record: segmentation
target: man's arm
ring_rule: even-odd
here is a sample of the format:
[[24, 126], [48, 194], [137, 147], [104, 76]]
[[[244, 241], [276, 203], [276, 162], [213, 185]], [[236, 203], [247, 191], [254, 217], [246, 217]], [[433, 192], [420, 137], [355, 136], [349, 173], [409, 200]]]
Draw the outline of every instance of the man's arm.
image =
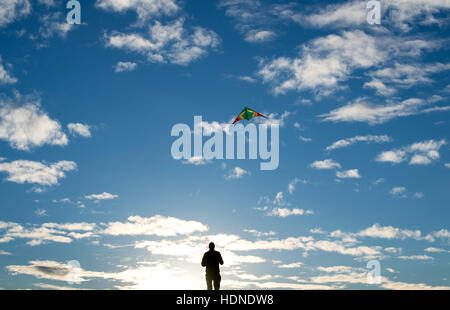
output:
[[201, 265], [204, 267], [206, 266], [206, 255], [207, 257], [206, 253], [205, 253], [202, 259]]
[[218, 257], [219, 255], [219, 262], [222, 266], [224, 263], [222, 257], [219, 251], [218, 255], [219, 253]]

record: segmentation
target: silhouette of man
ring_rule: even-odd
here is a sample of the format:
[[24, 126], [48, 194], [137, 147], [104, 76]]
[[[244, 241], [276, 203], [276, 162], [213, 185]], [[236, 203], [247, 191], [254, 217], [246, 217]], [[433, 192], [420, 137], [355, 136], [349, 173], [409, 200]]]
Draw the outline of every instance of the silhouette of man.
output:
[[222, 265], [224, 263], [222, 258], [220, 252], [214, 250], [215, 246], [213, 242], [209, 242], [209, 251], [204, 253], [204, 255], [201, 264], [204, 267], [206, 267], [206, 281], [208, 290], [212, 290], [212, 284], [214, 281], [214, 289], [219, 291], [221, 279], [219, 264]]

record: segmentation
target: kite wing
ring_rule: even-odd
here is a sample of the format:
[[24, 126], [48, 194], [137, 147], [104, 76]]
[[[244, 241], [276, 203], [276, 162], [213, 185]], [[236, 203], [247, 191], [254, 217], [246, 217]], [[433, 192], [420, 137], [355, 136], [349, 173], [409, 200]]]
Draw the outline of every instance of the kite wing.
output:
[[245, 107], [232, 124], [234, 124], [239, 121], [244, 119], [249, 120], [254, 117], [256, 117], [258, 116], [266, 118], [265, 116], [257, 112], [246, 107]]

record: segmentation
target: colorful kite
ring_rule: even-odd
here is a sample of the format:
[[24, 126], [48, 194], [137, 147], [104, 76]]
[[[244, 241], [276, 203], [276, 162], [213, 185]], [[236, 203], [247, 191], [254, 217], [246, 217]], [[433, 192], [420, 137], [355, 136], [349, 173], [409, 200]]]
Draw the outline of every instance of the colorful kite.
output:
[[257, 112], [246, 107], [245, 107], [235, 120], [233, 123], [234, 124], [239, 121], [244, 119], [249, 120], [254, 117], [256, 117], [258, 116], [266, 118], [265, 116]]

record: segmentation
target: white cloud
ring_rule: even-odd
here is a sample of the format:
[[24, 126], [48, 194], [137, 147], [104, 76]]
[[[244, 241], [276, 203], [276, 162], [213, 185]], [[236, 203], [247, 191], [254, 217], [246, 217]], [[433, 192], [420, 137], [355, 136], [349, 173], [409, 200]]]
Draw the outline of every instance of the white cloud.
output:
[[[90, 271], [77, 266], [73, 266], [70, 262], [66, 263], [62, 263], [54, 261], [43, 261], [35, 260], [28, 262], [28, 265], [10, 265], [6, 267], [7, 271], [13, 275], [30, 275], [40, 279], [47, 279], [49, 280], [82, 283], [95, 279], [111, 280], [117, 282], [114, 288], [127, 290], [134, 289], [151, 289], [156, 290], [167, 289], [182, 289], [186, 287], [193, 287], [200, 290], [200, 283], [193, 282], [187, 276], [187, 272], [171, 268], [166, 264], [158, 262], [154, 263], [150, 262], [139, 262], [137, 266], [129, 267], [121, 266], [121, 270], [114, 272]], [[46, 284], [42, 285], [38, 283], [38, 287], [54, 289], [68, 289], [64, 286]]]
[[386, 268], [387, 271], [391, 273], [398, 273], [398, 272], [391, 268]]
[[399, 117], [403, 117], [420, 113], [420, 108], [427, 104], [425, 100], [414, 98], [405, 100], [398, 103], [391, 103], [384, 105], [376, 105], [369, 102], [367, 98], [358, 98], [353, 102], [333, 110], [328, 113], [320, 115], [321, 118], [326, 121], [341, 122], [366, 122], [372, 125], [380, 124]]
[[13, 84], [17, 82], [17, 78], [13, 77], [5, 68], [2, 63], [2, 59], [0, 55], [0, 84]]
[[79, 135], [86, 138], [91, 137], [91, 133], [90, 128], [92, 128], [88, 125], [80, 123], [70, 123], [67, 125], [69, 132], [73, 135]]
[[348, 1], [342, 4], [331, 4], [309, 15], [296, 19], [301, 23], [305, 23], [315, 27], [332, 27], [336, 28], [357, 26], [366, 22], [366, 15], [367, 13], [366, 2], [360, 1]]
[[117, 72], [127, 72], [134, 71], [137, 67], [137, 63], [133, 62], [123, 62], [119, 61], [114, 67], [114, 71]]
[[198, 156], [193, 156], [187, 159], [182, 161], [183, 164], [191, 164], [196, 166], [200, 165], [204, 165], [210, 163], [210, 161], [203, 158], [204, 157]]
[[371, 142], [378, 143], [384, 143], [391, 142], [392, 138], [386, 135], [368, 135], [364, 136], [356, 136], [351, 138], [343, 139], [337, 141], [331, 144], [330, 146], [326, 147], [327, 152], [328, 151], [340, 148], [344, 148], [354, 144], [358, 142], [362, 142], [371, 143]]
[[393, 196], [402, 197], [406, 197], [406, 193], [407, 191], [405, 187], [401, 186], [402, 187], [396, 187], [392, 188], [390, 192]]
[[296, 188], [296, 184], [300, 183], [305, 184], [306, 184], [309, 182], [305, 179], [294, 178], [288, 185], [288, 192], [292, 195]]
[[320, 266], [316, 268], [318, 269], [316, 270], [322, 271], [328, 273], [350, 273], [353, 269], [353, 267], [347, 266], [334, 266], [326, 267]]
[[432, 247], [429, 247], [424, 250], [425, 252], [434, 253], [450, 253], [450, 251], [444, 249]]
[[186, 65], [200, 58], [208, 53], [208, 49], [212, 49], [218, 46], [220, 42], [218, 35], [214, 31], [198, 27], [194, 27], [194, 32], [189, 35], [184, 27], [184, 18], [179, 18], [173, 22], [163, 25], [159, 21], [155, 21], [149, 28], [149, 35], [145, 36], [138, 33], [131, 33], [127, 34], [118, 32], [113, 32], [105, 35], [106, 46], [136, 52], [146, 56], [148, 61], [153, 62], [165, 63], [168, 62], [180, 65]]
[[303, 137], [304, 136], [299, 136], [299, 140], [301, 140], [303, 142], [310, 142], [313, 140], [311, 138]]
[[337, 162], [331, 159], [327, 159], [322, 161], [317, 161], [313, 162], [310, 166], [313, 168], [320, 169], [330, 169], [341, 168], [341, 165]]
[[359, 173], [358, 169], [353, 169], [349, 170], [343, 171], [338, 171], [336, 172], [336, 176], [339, 178], [361, 178], [360, 174]]
[[294, 262], [296, 263], [285, 264], [281, 264], [277, 266], [278, 268], [287, 269], [292, 269], [299, 268], [304, 264], [301, 262]]
[[[434, 63], [436, 64], [401, 64], [396, 62], [393, 67], [389, 67], [377, 70], [368, 74], [372, 77], [372, 82], [367, 82], [364, 86], [376, 88], [379, 94], [389, 96], [396, 92], [393, 86], [397, 86], [403, 88], [410, 88], [415, 85], [434, 82], [429, 76], [429, 75], [443, 71], [450, 70], [450, 64]], [[386, 86], [390, 84], [392, 86]]]
[[393, 87], [389, 87], [379, 79], [373, 78], [371, 81], [367, 82], [364, 83], [364, 87], [368, 88], [372, 88], [376, 90], [377, 94], [384, 96], [391, 96], [396, 93], [397, 90]]
[[261, 232], [253, 229], [244, 229], [243, 231], [251, 234], [257, 237], [273, 236], [276, 235], [276, 232], [272, 231], [265, 232]]
[[[338, 230], [332, 232], [328, 235], [333, 238], [339, 238], [343, 240], [348, 240], [352, 241], [351, 243], [357, 242], [356, 238], [361, 237], [365, 237], [385, 239], [391, 240], [395, 239], [402, 240], [409, 239], [420, 240], [424, 240], [430, 242], [434, 242], [436, 236], [437, 238], [439, 234], [442, 238], [446, 238], [445, 231], [441, 236], [442, 230], [440, 232], [434, 232], [423, 236], [421, 230], [413, 230], [397, 228], [392, 226], [382, 226], [377, 223], [369, 227], [358, 232], [354, 233], [349, 233]], [[386, 252], [396, 253], [400, 253], [402, 249], [390, 248], [385, 248]]]
[[245, 81], [251, 83], [256, 83], [256, 79], [250, 76], [239, 76], [236, 78], [242, 81]]
[[306, 214], [304, 215], [308, 215], [313, 214], [313, 211], [309, 210], [305, 210], [297, 208], [290, 209], [286, 208], [274, 208], [269, 212], [266, 214], [269, 216], [286, 217], [290, 216], [294, 216], [298, 215], [300, 216]]
[[275, 94], [283, 94], [290, 90], [319, 90], [324, 92], [324, 94], [329, 94], [338, 87], [339, 82], [347, 79], [353, 70], [360, 68], [369, 68], [386, 60], [389, 55], [389, 51], [380, 47], [381, 41], [359, 30], [343, 32], [339, 35], [332, 34], [325, 37], [321, 37], [313, 40], [309, 43], [302, 46], [300, 56], [295, 58], [280, 57], [269, 61], [261, 60], [260, 61], [258, 74], [262, 77], [263, 81], [272, 83], [274, 87], [273, 90]]
[[70, 31], [76, 28], [71, 24], [67, 23], [66, 19], [66, 15], [59, 12], [55, 12], [53, 13], [47, 14], [40, 17], [40, 22], [41, 20], [42, 25], [39, 29], [39, 33], [42, 38], [47, 39], [57, 35], [62, 38], [66, 37], [69, 31]]
[[40, 216], [38, 217], [47, 216], [47, 211], [44, 209], [39, 209], [39, 208], [35, 210], [35, 215]]
[[156, 17], [162, 15], [171, 16], [178, 12], [180, 8], [176, 0], [129, 0], [125, 1], [121, 0], [97, 0], [95, 4], [97, 7], [109, 11], [122, 13], [132, 9], [136, 12], [139, 22], [144, 22], [152, 17]]
[[61, 161], [50, 164], [26, 160], [18, 160], [10, 162], [0, 162], [0, 172], [4, 172], [8, 173], [7, 181], [13, 182], [21, 184], [28, 183], [49, 186], [58, 184], [59, 180], [60, 179], [65, 177], [65, 172], [76, 170], [77, 166], [76, 163], [71, 161]]
[[187, 221], [172, 217], [167, 217], [156, 215], [148, 218], [137, 216], [130, 216], [127, 222], [124, 223], [120, 222], [111, 222], [107, 224], [107, 226], [102, 233], [106, 235], [112, 235], [116, 236], [121, 235], [139, 235], [170, 236], [175, 236], [181, 234], [190, 234], [194, 232], [203, 232], [208, 230], [208, 226], [196, 221]]
[[55, 0], [38, 0], [38, 3], [41, 4], [46, 5], [44, 6], [50, 7], [55, 6]]
[[[412, 230], [396, 228], [391, 226], [380, 226], [379, 224], [375, 224], [357, 233], [357, 236], [364, 237], [378, 238], [389, 239], [398, 239], [403, 240], [407, 238], [411, 238], [413, 239], [420, 240], [424, 239], [424, 238], [419, 230]], [[402, 190], [400, 187], [400, 193]]]
[[398, 256], [399, 259], [406, 260], [431, 260], [434, 258], [427, 255], [413, 255], [411, 256]]
[[405, 159], [405, 155], [407, 154], [403, 151], [401, 150], [398, 150], [394, 151], [387, 151], [383, 152], [377, 156], [376, 160], [380, 162], [384, 162], [399, 163], [403, 162]]
[[449, 290], [450, 288], [450, 287], [446, 286], [433, 286], [421, 283], [413, 283], [397, 282], [393, 282], [389, 281], [389, 282], [380, 284], [382, 285], [380, 286], [385, 289], [396, 290]]
[[276, 37], [276, 35], [273, 31], [267, 30], [250, 30], [246, 35], [245, 40], [248, 42], [255, 43], [259, 43], [271, 41]]
[[0, 28], [5, 26], [31, 13], [31, 5], [29, 0], [9, 0], [7, 1], [0, 1]]
[[[61, 126], [59, 122], [50, 118], [41, 108], [38, 100], [29, 96], [22, 97], [16, 93], [16, 103], [8, 99], [0, 99], [0, 139], [8, 141], [13, 148], [21, 150], [28, 150], [33, 147], [41, 146], [45, 144], [56, 145], [68, 145], [68, 140], [66, 135], [62, 130]], [[20, 101], [25, 101], [22, 105]]]
[[432, 163], [440, 158], [439, 149], [448, 143], [445, 139], [438, 140], [426, 140], [421, 142], [417, 142], [405, 147], [383, 152], [376, 157], [376, 161], [381, 162], [390, 162], [395, 164], [403, 162], [408, 160], [409, 154], [411, 157], [409, 163], [411, 165], [427, 165]]
[[238, 31], [242, 34], [247, 42], [258, 43], [266, 42], [274, 39], [276, 35], [272, 28], [272, 24], [279, 19], [273, 10], [274, 5], [266, 2], [262, 2], [258, 0], [246, 1], [220, 0], [218, 6], [225, 9], [225, 15], [233, 19], [233, 24]]
[[386, 181], [385, 180], [384, 178], [380, 178], [378, 179], [372, 184], [376, 185], [380, 184]]
[[26, 245], [35, 246], [50, 242], [63, 243], [70, 243], [74, 240], [72, 238], [78, 239], [94, 237], [95, 235], [93, 231], [97, 225], [89, 223], [68, 223], [64, 224], [50, 223], [44, 223], [41, 225], [22, 225], [17, 223], [7, 222], [0, 222], [0, 228], [6, 230], [0, 238], [0, 243], [9, 242], [18, 239], [29, 239]]
[[[438, 13], [450, 8], [450, 4], [445, 0], [435, 0], [431, 1], [425, 0], [388, 0], [381, 2], [382, 14], [382, 23], [406, 32], [410, 31], [413, 26], [420, 25], [441, 24], [445, 21], [439, 18]], [[337, 4], [330, 4], [310, 14], [305, 16], [298, 14], [295, 19], [298, 23], [320, 28], [325, 27], [339, 28], [344, 27], [355, 27], [367, 25], [366, 17], [367, 13], [367, 2], [355, 0]]]
[[247, 171], [242, 168], [238, 167], [236, 167], [232, 169], [223, 177], [227, 180], [230, 180], [242, 178], [244, 176], [249, 174], [251, 173]]
[[425, 195], [421, 192], [416, 192], [415, 194], [414, 192], [414, 197], [418, 199], [422, 199], [424, 196]]
[[109, 200], [118, 198], [118, 195], [111, 194], [107, 192], [104, 192], [100, 194], [93, 194], [84, 196], [85, 199], [92, 200]]
[[447, 168], [450, 168], [450, 163], [446, 163], [443, 165]]

